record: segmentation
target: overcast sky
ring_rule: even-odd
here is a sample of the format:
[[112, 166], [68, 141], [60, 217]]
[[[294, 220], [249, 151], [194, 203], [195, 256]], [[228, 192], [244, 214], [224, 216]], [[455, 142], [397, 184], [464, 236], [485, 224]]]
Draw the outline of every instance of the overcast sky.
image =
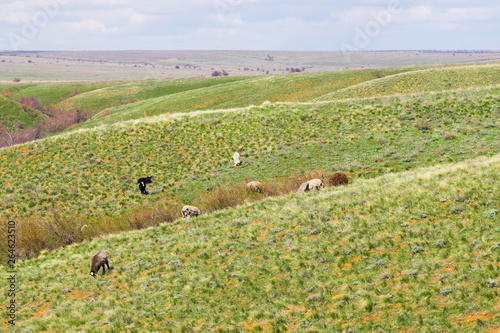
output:
[[465, 49], [500, 49], [500, 0], [439, 0], [435, 1], [389, 0], [352, 0], [348, 1], [326, 0], [80, 0], [2, 0], [0, 4], [0, 50], [131, 50], [136, 49], [159, 50], [199, 49], [230, 50], [300, 50], [323, 51], [354, 50]]

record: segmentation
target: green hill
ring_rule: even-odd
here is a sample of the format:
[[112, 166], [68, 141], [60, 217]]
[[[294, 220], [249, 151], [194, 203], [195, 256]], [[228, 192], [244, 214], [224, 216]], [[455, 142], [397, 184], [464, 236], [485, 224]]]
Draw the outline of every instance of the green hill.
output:
[[[122, 81], [75, 83], [0, 85], [0, 94], [8, 94], [15, 100], [32, 95], [42, 101], [45, 107], [56, 107], [60, 109], [90, 109], [98, 120], [89, 122], [82, 127], [86, 128], [155, 115], [207, 109], [243, 107], [268, 101], [283, 101], [304, 102], [332, 91], [384, 76], [411, 70], [411, 68], [389, 68], [391, 69], [370, 70], [324, 73], [306, 73], [291, 75], [277, 75], [254, 77], [234, 77], [198, 78], [158, 81], [153, 80], [139, 81]], [[29, 125], [30, 121], [22, 120]]]
[[[145, 200], [137, 192], [135, 180], [144, 175], [155, 175], [156, 181], [151, 187], [157, 195], [146, 200], [153, 200], [159, 195], [175, 195], [187, 203], [208, 188], [241, 181], [246, 178], [263, 179], [290, 175], [301, 170], [330, 169], [334, 166], [355, 175], [372, 177], [383, 172], [403, 170], [431, 164], [437, 161], [458, 160], [499, 152], [498, 100], [498, 88], [402, 99], [397, 98], [366, 102], [307, 104], [271, 104], [228, 112], [206, 113], [195, 116], [153, 118], [145, 121], [131, 122], [90, 130], [84, 130], [3, 150], [0, 165], [0, 182], [7, 185], [0, 189], [5, 213], [12, 217], [48, 212], [54, 203], [59, 202], [61, 206], [85, 214], [113, 214]], [[245, 164], [237, 170], [231, 164], [231, 156], [236, 150], [243, 156]]]
[[[366, 180], [356, 180], [346, 187], [326, 189], [316, 193], [287, 196], [146, 230], [98, 239], [42, 255], [16, 265], [19, 293], [15, 296], [18, 306], [16, 332], [32, 331], [67, 332], [136, 332], [143, 331], [182, 332], [203, 331], [226, 332], [251, 332], [402, 331], [407, 332], [436, 331], [462, 332], [493, 331], [500, 326], [500, 311], [498, 300], [500, 233], [498, 219], [499, 213], [500, 154], [489, 158], [480, 158], [460, 163], [440, 165]], [[94, 279], [89, 277], [89, 258], [100, 249], [107, 250], [112, 269]], [[2, 276], [9, 276], [3, 267]]]
[[212, 109], [224, 109], [244, 107], [252, 105], [259, 105], [265, 102], [306, 102], [312, 99], [323, 95], [328, 92], [335, 91], [353, 85], [387, 75], [412, 70], [408, 68], [370, 70], [339, 72], [311, 73], [300, 73], [289, 75], [274, 75], [242, 80], [200, 89], [196, 89], [145, 100], [135, 103], [110, 108], [97, 117], [97, 121], [90, 121], [82, 125], [82, 128], [89, 128], [102, 125], [107, 125], [127, 120], [143, 118], [156, 115]]
[[[23, 233], [30, 236], [29, 241], [19, 242], [19, 250], [26, 256], [36, 255], [42, 248], [56, 248], [98, 234], [103, 227], [107, 230], [124, 230], [153, 225], [166, 220], [163, 205], [168, 203], [169, 216], [180, 216], [180, 209], [174, 208], [184, 204], [205, 205], [202, 195], [252, 180], [271, 181], [294, 176], [298, 174], [319, 171], [327, 175], [336, 171], [343, 171], [351, 178], [373, 178], [388, 172], [397, 172], [449, 161], [459, 161], [484, 155], [490, 156], [500, 151], [498, 118], [499, 87], [410, 97], [386, 98], [336, 103], [266, 104], [260, 107], [170, 117], [166, 116], [73, 132], [29, 144], [3, 149], [0, 164], [0, 182], [6, 185], [0, 188], [3, 218], [24, 221]], [[152, 174], [155, 180], [148, 188], [152, 196], [140, 196], [136, 179]], [[235, 169], [231, 157], [236, 150], [242, 155], [243, 165]], [[79, 230], [85, 225], [92, 227], [85, 237]], [[153, 209], [157, 214], [139, 213]]]
[[[254, 78], [220, 78], [161, 81], [84, 83], [80, 84], [0, 86], [0, 106], [13, 115], [22, 116], [18, 98], [35, 95], [47, 105], [92, 109], [96, 116], [83, 127], [27, 144], [0, 149], [0, 219], [16, 221], [17, 321], [16, 332], [155, 332], [218, 332], [441, 331], [460, 332], [495, 331], [500, 325], [498, 301], [499, 262], [500, 94], [498, 65], [440, 68], [397, 74], [411, 69], [397, 69], [269, 76]], [[348, 187], [325, 189], [318, 193], [283, 195], [294, 191], [301, 180], [320, 176], [324, 182], [337, 170], [349, 175]], [[94, 280], [88, 276], [90, 256], [101, 249], [108, 251], [112, 270]], [[190, 220], [178, 220], [183, 204], [194, 204], [204, 212], [233, 207]], [[268, 193], [250, 195], [243, 187], [251, 179], [266, 182]], [[137, 178], [152, 175], [148, 196], [139, 195]], [[7, 223], [0, 224], [0, 250], [8, 254]], [[231, 157], [235, 151], [241, 153], [243, 164], [235, 168]], [[9, 304], [8, 294], [2, 294], [2, 304]], [[1, 274], [7, 278], [7, 267], [0, 267]], [[268, 194], [279, 196], [261, 201]], [[0, 329], [9, 329], [5, 320]]]
[[407, 72], [364, 83], [333, 92], [316, 99], [325, 101], [354, 98], [363, 98], [399, 94], [404, 94], [459, 89], [477, 87], [481, 87], [500, 84], [500, 64], [489, 64], [483, 65], [449, 67], [440, 67]]
[[37, 110], [25, 108], [18, 102], [10, 97], [5, 97], [0, 94], [0, 125], [12, 131], [15, 127], [16, 128], [30, 127], [47, 118], [44, 114]]

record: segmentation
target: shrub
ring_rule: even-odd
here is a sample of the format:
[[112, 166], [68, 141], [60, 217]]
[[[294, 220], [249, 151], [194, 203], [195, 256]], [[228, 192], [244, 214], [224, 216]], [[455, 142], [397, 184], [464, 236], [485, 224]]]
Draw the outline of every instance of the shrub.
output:
[[15, 78], [14, 77], [13, 82], [20, 82], [21, 80], [21, 78]]
[[[73, 111], [63, 111], [57, 114], [57, 109], [50, 107], [48, 109], [44, 109], [46, 115], [55, 115], [41, 123], [35, 126], [24, 129], [15, 133], [8, 130], [3, 127], [0, 127], [0, 148], [25, 143], [31, 141], [40, 139], [44, 137], [48, 134], [56, 133], [62, 131], [75, 124], [84, 122], [92, 117], [91, 109], [82, 110], [78, 109]], [[27, 98], [24, 103], [31, 103]]]
[[73, 111], [64, 111], [60, 113], [54, 117], [47, 120], [43, 124], [44, 128], [50, 133], [56, 133], [62, 131], [75, 124], [83, 122], [91, 118], [92, 114], [90, 109], [82, 110], [78, 109]]
[[340, 172], [333, 174], [329, 179], [329, 186], [336, 186], [347, 185], [348, 183], [348, 179], [347, 175], [341, 172]]
[[22, 104], [23, 105], [25, 110], [28, 108], [34, 109], [42, 111], [44, 108], [43, 103], [37, 98], [33, 96], [26, 96], [18, 99], [18, 102]]

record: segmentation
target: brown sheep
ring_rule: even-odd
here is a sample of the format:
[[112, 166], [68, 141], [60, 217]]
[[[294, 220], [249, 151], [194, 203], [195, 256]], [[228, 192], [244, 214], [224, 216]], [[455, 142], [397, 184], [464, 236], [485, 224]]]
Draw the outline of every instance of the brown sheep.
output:
[[92, 256], [91, 261], [91, 267], [90, 276], [95, 277], [99, 269], [102, 267], [103, 273], [104, 275], [105, 273], [105, 264], [108, 268], [109, 271], [110, 269], [107, 254], [106, 252], [101, 250]]
[[348, 179], [347, 175], [341, 172], [340, 172], [333, 174], [329, 179], [329, 186], [334, 186], [347, 185], [348, 183]]

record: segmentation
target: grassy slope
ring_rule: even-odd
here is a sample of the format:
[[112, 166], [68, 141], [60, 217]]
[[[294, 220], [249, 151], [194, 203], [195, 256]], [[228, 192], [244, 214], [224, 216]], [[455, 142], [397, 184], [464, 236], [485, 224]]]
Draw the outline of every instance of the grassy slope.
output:
[[41, 121], [47, 118], [44, 114], [37, 110], [27, 109], [26, 111], [21, 104], [9, 97], [4, 97], [0, 95], [0, 124], [11, 130], [20, 126], [24, 128], [32, 126]]
[[113, 107], [128, 103], [147, 100], [193, 90], [206, 88], [214, 86], [252, 79], [251, 77], [221, 77], [219, 78], [198, 78], [157, 81], [152, 80], [144, 81], [122, 82], [116, 84], [105, 88], [78, 95], [68, 100], [71, 106], [85, 109], [89, 108], [93, 110], [93, 113], [97, 113], [107, 108]]
[[[499, 217], [500, 155], [454, 164], [442, 165], [396, 174], [387, 174], [371, 180], [356, 180], [344, 188], [330, 188], [318, 193], [289, 196], [213, 214], [188, 221], [179, 221], [156, 228], [99, 239], [52, 252], [17, 265], [18, 286], [24, 290], [16, 295], [19, 309], [15, 331], [103, 332], [175, 331], [267, 332], [276, 331], [397, 331], [412, 332], [431, 331], [464, 332], [493, 331], [500, 326], [498, 295], [500, 238]], [[108, 250], [112, 270], [94, 280], [89, 277], [89, 257], [99, 249]], [[8, 276], [3, 267], [2, 276]]]
[[92, 89], [96, 89], [110, 84], [111, 83], [92, 83], [78, 84], [65, 84], [57, 85], [47, 84], [43, 85], [31, 84], [8, 84], [0, 85], [0, 108], [1, 122], [8, 128], [17, 127], [26, 128], [34, 125], [48, 118], [40, 111], [29, 109], [24, 109], [22, 105], [18, 102], [19, 98], [26, 96], [34, 96], [41, 100], [46, 107], [56, 104], [69, 97], [72, 91], [76, 88], [81, 92], [88, 91]]
[[[329, 92], [387, 75], [391, 75], [402, 72], [412, 70], [409, 68], [369, 70], [342, 72], [306, 73], [291, 75], [274, 75], [248, 79], [238, 82], [234, 82], [201, 89], [197, 89], [144, 100], [140, 102], [119, 106], [106, 110], [105, 117], [83, 124], [81, 128], [89, 128], [102, 125], [107, 125], [127, 120], [136, 119], [163, 114], [222, 108], [227, 109], [261, 104], [266, 101], [275, 102], [304, 102]], [[81, 97], [87, 100], [92, 100], [92, 93]], [[106, 90], [97, 92], [102, 93], [104, 97], [98, 97], [105, 99]], [[116, 95], [111, 90], [110, 95]]]
[[[197, 194], [228, 183], [239, 183], [247, 179], [266, 179], [291, 175], [301, 170], [343, 170], [353, 177], [372, 177], [385, 172], [406, 170], [445, 161], [457, 161], [481, 155], [495, 154], [500, 151], [500, 135], [498, 102], [500, 88], [467, 91], [344, 103], [300, 104], [272, 104], [237, 111], [204, 114], [194, 117], [152, 118], [148, 121], [132, 122], [91, 130], [85, 130], [3, 150], [0, 162], [0, 182], [7, 185], [0, 188], [1, 202], [5, 214], [12, 217], [48, 212], [54, 203], [83, 214], [114, 214], [145, 201], [161, 200], [167, 195], [176, 197], [186, 204], [196, 202]], [[138, 193], [136, 179], [145, 175], [154, 175], [154, 183], [149, 187], [153, 195], [145, 199]], [[231, 155], [238, 150], [243, 157], [244, 165], [236, 169], [231, 164]]]
[[[107, 108], [124, 104], [191, 90], [242, 80], [249, 79], [249, 77], [236, 77], [232, 78], [185, 79], [161, 81], [141, 81], [127, 82], [121, 81], [53, 84], [34, 84], [0, 85], [0, 95], [7, 96], [11, 103], [9, 104], [0, 99], [0, 111], [5, 124], [10, 125], [16, 122], [22, 124], [24, 128], [31, 126], [44, 118], [39, 112], [34, 110], [24, 111], [17, 100], [25, 96], [34, 96], [43, 102], [45, 107], [54, 106], [59, 106], [65, 109], [91, 109], [94, 114], [98, 113]], [[70, 96], [77, 90], [77, 96]], [[9, 108], [8, 112], [5, 108]]]
[[72, 93], [76, 90], [80, 93], [83, 93], [110, 86], [113, 86], [123, 84], [122, 82], [91, 82], [89, 83], [76, 83], [54, 84], [48, 84], [26, 85], [24, 89], [15, 92], [13, 96], [16, 100], [25, 96], [35, 96], [43, 102], [45, 106], [56, 105], [70, 97]]
[[[411, 70], [411, 68], [397, 68], [393, 69], [356, 71], [335, 73], [308, 73], [300, 75], [285, 75], [258, 77], [238, 77], [198, 78], [158, 81], [154, 80], [134, 81], [87, 82], [83, 83], [74, 82], [57, 84], [0, 84], [0, 94], [9, 97], [13, 102], [24, 96], [34, 96], [41, 100], [46, 107], [56, 105], [66, 109], [91, 109], [94, 115], [99, 113], [97, 121], [88, 122], [84, 127], [90, 127], [153, 115], [218, 107], [240, 107], [252, 104], [259, 104], [267, 100], [276, 101], [305, 101], [331, 91], [383, 76]], [[8, 125], [18, 121], [27, 127], [39, 121], [39, 117], [31, 119], [27, 112], [20, 110], [20, 116], [16, 114], [7, 120]], [[101, 118], [112, 112], [112, 117]], [[78, 95], [70, 97], [76, 90]], [[246, 83], [237, 81], [249, 81]]]
[[414, 71], [391, 76], [361, 84], [327, 94], [314, 100], [321, 100], [325, 101], [342, 99], [374, 97], [388, 95], [448, 90], [500, 84], [500, 64], [483, 65], [434, 68]]
[[[195, 89], [231, 82], [248, 79], [250, 77], [229, 77], [225, 78], [185, 79], [160, 81], [151, 80], [126, 82], [128, 81], [94, 82], [80, 83], [40, 84], [0, 85], [0, 94], [4, 94], [8, 92], [16, 100], [24, 96], [34, 96], [41, 100], [45, 106], [56, 105], [62, 101], [71, 108], [78, 107], [85, 109], [90, 108], [95, 113], [101, 111], [105, 108], [119, 105], [134, 99], [138, 101], [180, 92]], [[74, 98], [70, 96], [75, 89], [79, 92]]]

